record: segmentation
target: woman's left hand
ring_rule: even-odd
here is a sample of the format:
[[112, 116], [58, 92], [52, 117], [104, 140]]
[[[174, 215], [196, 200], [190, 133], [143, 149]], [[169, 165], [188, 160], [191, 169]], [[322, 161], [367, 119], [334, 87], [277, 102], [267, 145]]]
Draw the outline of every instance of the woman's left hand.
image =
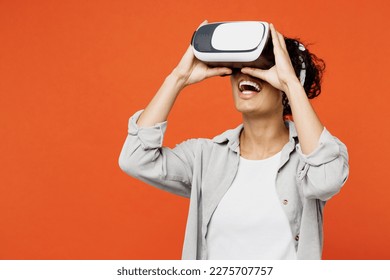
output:
[[271, 22], [270, 27], [271, 32], [275, 58], [275, 65], [271, 68], [267, 70], [257, 69], [258, 68], [245, 67], [241, 69], [241, 72], [263, 80], [267, 82], [276, 88], [288, 94], [289, 92], [289, 84], [291, 83], [300, 82], [296, 75], [293, 67], [288, 53], [283, 35], [279, 33]]

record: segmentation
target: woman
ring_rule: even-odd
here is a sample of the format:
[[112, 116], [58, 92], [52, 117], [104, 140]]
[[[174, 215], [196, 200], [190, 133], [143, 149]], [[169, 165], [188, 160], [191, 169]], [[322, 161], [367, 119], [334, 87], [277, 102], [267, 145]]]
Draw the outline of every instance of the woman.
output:
[[[190, 47], [186, 52], [178, 65], [167, 78], [145, 110], [138, 111], [130, 118], [128, 135], [119, 159], [120, 168], [130, 175], [162, 189], [190, 198], [190, 205], [182, 257], [184, 259], [320, 259], [322, 252], [322, 226], [323, 209], [326, 201], [339, 191], [347, 178], [349, 169], [347, 149], [344, 144], [330, 134], [322, 124], [307, 99], [319, 95], [322, 67], [321, 62], [296, 40], [286, 39], [270, 24], [276, 64], [269, 71], [251, 68], [231, 69], [222, 67], [210, 68], [195, 58]], [[243, 124], [211, 139], [190, 139], [171, 149], [162, 146], [168, 115], [178, 95], [184, 87], [201, 81], [207, 78], [230, 74], [235, 108], [242, 113]], [[306, 80], [303, 87], [298, 77], [302, 65], [306, 66]], [[284, 121], [283, 116], [291, 111], [295, 122]]]

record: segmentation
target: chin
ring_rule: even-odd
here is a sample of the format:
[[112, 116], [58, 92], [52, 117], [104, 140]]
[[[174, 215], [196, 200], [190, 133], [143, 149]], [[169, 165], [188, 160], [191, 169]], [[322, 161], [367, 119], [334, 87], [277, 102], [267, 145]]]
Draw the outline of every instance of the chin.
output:
[[260, 108], [256, 108], [249, 106], [236, 106], [236, 110], [241, 113], [247, 115], [262, 115], [265, 113], [258, 109]]
[[259, 108], [259, 106], [250, 106], [250, 104], [236, 104], [236, 110], [239, 112], [243, 115], [252, 117], [263, 118], [267, 118], [281, 115], [283, 111], [282, 108], [267, 108], [265, 111], [265, 108]]

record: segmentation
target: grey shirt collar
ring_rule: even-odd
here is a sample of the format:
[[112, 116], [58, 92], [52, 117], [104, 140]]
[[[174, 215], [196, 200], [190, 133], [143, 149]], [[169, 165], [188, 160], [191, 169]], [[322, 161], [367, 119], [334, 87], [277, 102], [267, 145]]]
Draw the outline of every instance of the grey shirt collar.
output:
[[[221, 144], [225, 142], [229, 142], [227, 144], [229, 148], [235, 152], [239, 152], [239, 138], [241, 131], [244, 127], [242, 123], [240, 125], [233, 129], [228, 130], [212, 139], [213, 142]], [[292, 143], [289, 145], [290, 147], [293, 143], [293, 148], [297, 142], [298, 144], [297, 134], [295, 126], [293, 122], [291, 121], [285, 121], [285, 125], [289, 128], [289, 143]]]

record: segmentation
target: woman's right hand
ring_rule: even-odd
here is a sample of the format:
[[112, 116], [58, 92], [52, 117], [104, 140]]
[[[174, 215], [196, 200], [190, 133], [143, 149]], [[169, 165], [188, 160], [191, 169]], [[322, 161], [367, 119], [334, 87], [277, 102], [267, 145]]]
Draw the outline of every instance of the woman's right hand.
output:
[[204, 63], [196, 58], [193, 53], [191, 45], [190, 45], [181, 60], [177, 66], [173, 71], [172, 74], [176, 76], [182, 83], [183, 88], [186, 86], [199, 82], [207, 78], [215, 76], [228, 75], [232, 73], [232, 69], [225, 67], [209, 67]]

